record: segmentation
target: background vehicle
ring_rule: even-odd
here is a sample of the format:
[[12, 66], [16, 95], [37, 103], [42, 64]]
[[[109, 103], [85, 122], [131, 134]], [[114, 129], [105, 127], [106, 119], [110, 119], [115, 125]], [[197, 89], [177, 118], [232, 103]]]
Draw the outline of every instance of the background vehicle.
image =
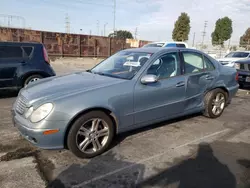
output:
[[249, 86], [250, 86], [250, 57], [249, 59], [245, 59], [236, 61], [235, 64], [235, 68], [236, 68], [238, 72], [238, 76], [239, 82], [240, 87]]
[[218, 60], [222, 65], [230, 67], [235, 67], [235, 61], [239, 60], [244, 59], [250, 58], [250, 52], [248, 51], [233, 51], [235, 52], [231, 52], [224, 57], [225, 58], [218, 59]]
[[46, 50], [43, 45], [44, 44], [38, 43], [33, 43], [11, 42], [0, 42], [0, 89], [11, 89], [18, 90], [31, 82], [35, 81], [42, 78], [53, 76], [55, 76], [55, 73], [53, 69], [50, 65], [50, 61]]
[[69, 75], [48, 78], [29, 84], [26, 88], [21, 90], [12, 110], [14, 124], [25, 138], [38, 147], [49, 149], [56, 149], [69, 148], [77, 157], [93, 157], [102, 153], [108, 148], [115, 134], [145, 126], [165, 120], [198, 112], [203, 112], [206, 117], [217, 118], [222, 114], [225, 107], [236, 93], [238, 89], [236, 69], [225, 67], [204, 53], [196, 50], [180, 48], [138, 48], [123, 50], [106, 59], [90, 70]]
[[188, 48], [188, 44], [184, 42], [176, 42], [172, 41], [174, 42], [155, 42], [144, 45], [143, 47], [177, 47]]

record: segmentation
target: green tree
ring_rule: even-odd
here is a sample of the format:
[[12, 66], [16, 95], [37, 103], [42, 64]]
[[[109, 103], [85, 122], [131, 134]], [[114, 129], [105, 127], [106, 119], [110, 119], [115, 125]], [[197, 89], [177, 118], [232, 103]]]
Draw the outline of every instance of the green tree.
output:
[[190, 18], [187, 13], [181, 13], [181, 15], [180, 15], [175, 23], [175, 24], [172, 34], [172, 39], [175, 41], [187, 41], [188, 39], [189, 34], [191, 26], [190, 28]]
[[116, 31], [114, 33], [110, 33], [108, 37], [113, 37], [119, 39], [133, 39], [133, 36], [131, 32], [129, 31], [123, 30], [120, 30]]
[[215, 28], [214, 32], [211, 35], [212, 39], [212, 43], [215, 47], [215, 45], [219, 45], [223, 46], [225, 41], [231, 38], [232, 32], [233, 32], [232, 25], [232, 20], [230, 18], [226, 17], [222, 18], [221, 18], [216, 21]]
[[240, 38], [240, 47], [244, 47], [246, 50], [250, 50], [250, 28], [248, 28], [245, 32]]

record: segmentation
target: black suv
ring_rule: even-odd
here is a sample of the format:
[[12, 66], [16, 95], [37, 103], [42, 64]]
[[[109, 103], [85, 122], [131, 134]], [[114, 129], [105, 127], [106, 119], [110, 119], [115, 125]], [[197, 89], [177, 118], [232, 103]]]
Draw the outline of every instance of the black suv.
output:
[[250, 87], [250, 58], [246, 59], [244, 59], [236, 61], [235, 64], [235, 68], [237, 69], [238, 75], [238, 81], [241, 88], [244, 88], [246, 85], [246, 87]]
[[56, 75], [53, 69], [50, 65], [50, 61], [46, 50], [42, 43], [34, 43], [12, 42], [0, 42], [0, 90], [7, 89], [11, 89], [18, 90], [30, 83], [42, 78], [54, 76]]

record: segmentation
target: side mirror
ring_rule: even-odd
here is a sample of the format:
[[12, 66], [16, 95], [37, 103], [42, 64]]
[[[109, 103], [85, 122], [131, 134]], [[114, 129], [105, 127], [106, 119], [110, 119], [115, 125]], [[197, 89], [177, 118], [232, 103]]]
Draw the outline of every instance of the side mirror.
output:
[[146, 75], [141, 78], [141, 82], [142, 84], [155, 83], [159, 80], [158, 79], [156, 75], [149, 74], [147, 75]]

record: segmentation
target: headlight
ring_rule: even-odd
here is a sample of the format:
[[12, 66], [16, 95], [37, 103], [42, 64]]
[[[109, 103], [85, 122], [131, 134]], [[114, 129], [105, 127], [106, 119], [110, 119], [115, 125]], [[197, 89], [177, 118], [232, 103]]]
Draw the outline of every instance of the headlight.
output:
[[26, 119], [27, 118], [31, 115], [33, 111], [33, 107], [30, 107], [25, 113], [24, 115]]
[[44, 104], [39, 107], [35, 110], [33, 112], [30, 117], [30, 121], [34, 123], [36, 123], [42, 120], [48, 116], [51, 112], [53, 108], [53, 104], [51, 103], [47, 103], [45, 104]]
[[240, 64], [239, 63], [235, 63], [235, 67], [236, 69], [240, 69]]

